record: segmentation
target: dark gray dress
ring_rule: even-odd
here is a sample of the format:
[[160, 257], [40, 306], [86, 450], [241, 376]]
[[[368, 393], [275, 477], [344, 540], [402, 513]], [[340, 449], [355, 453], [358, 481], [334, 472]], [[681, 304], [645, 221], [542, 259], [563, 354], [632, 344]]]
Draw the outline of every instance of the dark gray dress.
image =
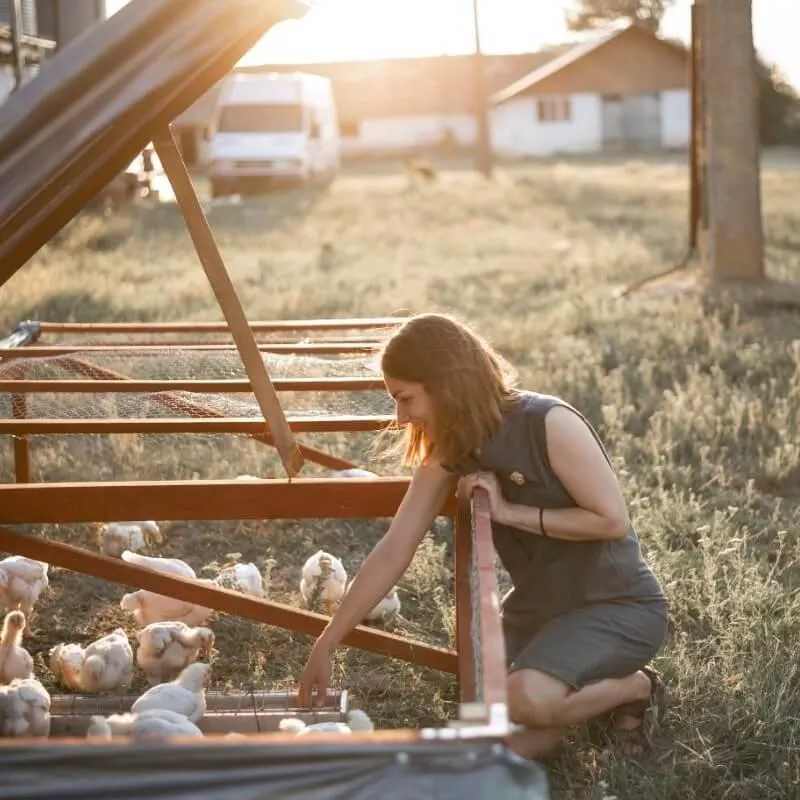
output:
[[[659, 583], [643, 559], [636, 534], [632, 528], [623, 539], [580, 542], [549, 538], [493, 522], [493, 544], [514, 585], [503, 601], [503, 620], [508, 662], [511, 670], [530, 668], [550, 674], [576, 689], [601, 679], [628, 675], [645, 665], [660, 649], [667, 630], [667, 603]], [[477, 455], [451, 469], [459, 474], [490, 470], [496, 474], [504, 497], [511, 503], [554, 509], [577, 506], [550, 466], [546, 443], [545, 416], [554, 405], [564, 406], [582, 418], [606, 453], [594, 429], [576, 410], [560, 398], [523, 391], [519, 403], [505, 417], [500, 429], [484, 443]]]

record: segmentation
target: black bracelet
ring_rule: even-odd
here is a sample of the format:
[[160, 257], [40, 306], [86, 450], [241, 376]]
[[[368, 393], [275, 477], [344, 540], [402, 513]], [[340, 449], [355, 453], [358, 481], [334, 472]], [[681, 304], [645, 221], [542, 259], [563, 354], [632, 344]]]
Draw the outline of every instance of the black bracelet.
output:
[[539, 509], [539, 521], [540, 531], [543, 536], [550, 539], [549, 535], [545, 529], [543, 522], [543, 514], [544, 510], [541, 506]]

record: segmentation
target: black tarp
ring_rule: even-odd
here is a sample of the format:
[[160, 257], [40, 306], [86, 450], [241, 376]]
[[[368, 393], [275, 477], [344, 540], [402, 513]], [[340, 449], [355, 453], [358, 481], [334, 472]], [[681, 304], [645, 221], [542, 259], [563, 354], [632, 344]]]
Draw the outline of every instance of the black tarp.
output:
[[313, 743], [304, 737], [296, 744], [204, 743], [148, 746], [112, 742], [104, 746], [46, 743], [34, 746], [0, 747], [0, 800], [22, 800], [106, 798], [133, 800], [345, 800], [545, 800], [549, 795], [546, 775], [541, 767], [512, 755], [500, 745], [489, 741], [389, 743], [349, 742], [344, 738]]
[[301, 0], [134, 0], [102, 24], [92, 28], [44, 63], [38, 75], [0, 106], [0, 287], [45, 243], [117, 174], [125, 168], [155, 135], [226, 74], [272, 25], [285, 19], [302, 16], [309, 6]]

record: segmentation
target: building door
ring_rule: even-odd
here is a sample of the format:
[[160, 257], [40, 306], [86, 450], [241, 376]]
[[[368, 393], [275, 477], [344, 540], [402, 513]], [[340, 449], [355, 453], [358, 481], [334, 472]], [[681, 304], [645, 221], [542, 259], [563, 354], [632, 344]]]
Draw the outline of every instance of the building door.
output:
[[657, 149], [661, 143], [661, 124], [660, 99], [657, 93], [635, 94], [625, 96], [623, 100], [623, 119], [625, 140], [628, 146], [640, 149]]
[[603, 148], [609, 150], [616, 150], [623, 149], [625, 145], [623, 118], [623, 101], [620, 95], [607, 95], [602, 98], [602, 134]]

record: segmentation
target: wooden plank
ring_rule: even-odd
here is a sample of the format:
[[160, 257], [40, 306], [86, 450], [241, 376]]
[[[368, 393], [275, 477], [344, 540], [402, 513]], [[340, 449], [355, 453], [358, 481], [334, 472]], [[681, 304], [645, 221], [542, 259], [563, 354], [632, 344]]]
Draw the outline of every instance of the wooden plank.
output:
[[472, 496], [472, 511], [475, 529], [474, 549], [477, 572], [477, 588], [480, 640], [481, 674], [480, 701], [488, 707], [507, 704], [507, 674], [505, 641], [502, 629], [500, 599], [495, 567], [491, 520], [488, 493], [483, 489], [477, 489]]
[[253, 388], [253, 392], [274, 439], [275, 445], [288, 476], [294, 477], [304, 465], [304, 459], [295, 440], [294, 433], [286, 419], [243, 308], [210, 228], [173, 134], [168, 125], [154, 136], [153, 145], [173, 189], [178, 206], [183, 215], [200, 261], [222, 312]]
[[[29, 536], [6, 527], [0, 527], [0, 549], [46, 562], [52, 565], [126, 585], [147, 590], [237, 616], [316, 637], [329, 622], [329, 617], [225, 589], [162, 573], [45, 538]], [[342, 640], [342, 644], [447, 672], [457, 672], [456, 652], [359, 625]], [[145, 514], [150, 510], [143, 502], [140, 510]]]
[[[0, 419], [0, 435], [91, 434], [129, 433], [148, 434], [193, 433], [224, 433], [257, 434], [263, 432], [265, 422], [259, 418], [243, 417], [223, 417], [202, 419], [185, 417], [179, 418], [60, 419], [52, 418]], [[369, 416], [328, 416], [290, 417], [287, 421], [292, 431], [303, 432], [349, 432], [382, 430], [395, 422], [395, 417], [390, 415]]]
[[[298, 696], [296, 692], [259, 691], [245, 692], [223, 692], [206, 690], [207, 711], [213, 713], [232, 712], [247, 713], [252, 711], [290, 713], [298, 708]], [[128, 693], [91, 695], [79, 694], [51, 694], [50, 711], [52, 715], [67, 716], [84, 716], [94, 714], [107, 714], [127, 712], [140, 695]], [[340, 713], [347, 708], [344, 698], [348, 695], [338, 690], [329, 689], [326, 696], [325, 704], [317, 709]]]
[[[390, 517], [394, 515], [408, 487], [409, 479], [404, 477], [384, 477], [373, 479], [325, 479], [259, 480], [131, 482], [0, 484], [0, 523], [28, 524], [94, 522], [104, 522], [144, 518], [160, 520], [241, 520]], [[440, 513], [452, 516], [455, 512], [455, 497], [446, 502]]]
[[[202, 352], [237, 353], [234, 344], [215, 343], [188, 345], [172, 342], [163, 344], [137, 345], [113, 344], [99, 345], [64, 344], [56, 345], [33, 345], [22, 348], [0, 348], [0, 359], [51, 357], [73, 354], [88, 354], [103, 353], [124, 356], [158, 356], [171, 353]], [[323, 342], [283, 343], [254, 342], [259, 352], [265, 353], [300, 355], [348, 355], [370, 353], [379, 349], [380, 345], [375, 343]]]
[[[87, 334], [110, 333], [126, 334], [139, 333], [230, 333], [230, 328], [226, 322], [163, 321], [165, 322], [106, 322], [96, 323], [74, 322], [37, 322], [41, 333], [83, 333]], [[297, 331], [361, 330], [375, 328], [395, 327], [406, 321], [405, 317], [368, 317], [364, 318], [335, 318], [250, 321], [250, 329], [257, 333], [267, 333]]]
[[459, 492], [457, 500], [457, 510], [454, 535], [454, 569], [456, 624], [456, 648], [458, 653], [459, 671], [459, 690], [461, 703], [471, 703], [476, 701], [477, 693], [475, 666], [475, 653], [472, 630], [473, 626], [473, 611], [471, 581], [471, 576], [473, 557], [471, 503], [465, 492]]
[[[81, 379], [25, 380], [0, 380], [0, 393], [152, 393], [180, 391], [198, 393], [252, 393], [251, 381], [234, 379], [214, 380], [144, 380], [122, 377], [118, 379], [102, 380]], [[273, 385], [277, 392], [306, 392], [385, 391], [385, 384], [381, 378], [300, 378], [296, 379], [273, 379]]]

